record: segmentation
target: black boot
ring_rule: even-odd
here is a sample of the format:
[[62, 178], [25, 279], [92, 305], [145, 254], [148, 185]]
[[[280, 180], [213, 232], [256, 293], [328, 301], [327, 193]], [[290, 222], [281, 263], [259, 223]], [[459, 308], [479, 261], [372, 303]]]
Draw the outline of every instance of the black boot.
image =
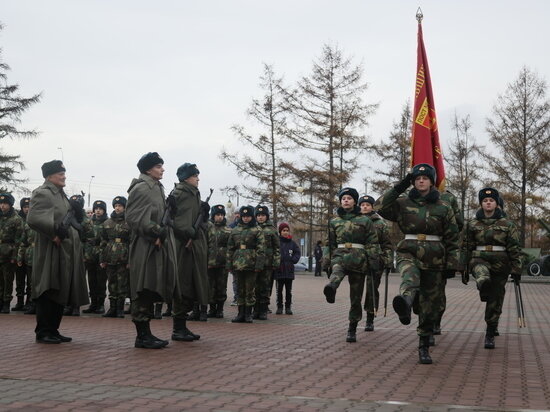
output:
[[86, 314], [95, 313], [97, 309], [97, 299], [94, 297], [90, 297], [91, 303], [88, 308], [83, 310], [82, 312]]
[[80, 316], [80, 306], [79, 306], [73, 305], [75, 306], [71, 306], [71, 316]]
[[327, 284], [326, 284], [323, 291], [324, 294], [328, 303], [333, 303], [335, 302], [335, 298], [337, 287], [331, 282]]
[[261, 320], [266, 320], [268, 319], [267, 314], [267, 304], [260, 304], [259, 307], [259, 312], [258, 319]]
[[346, 341], [351, 343], [356, 342], [356, 334], [357, 322], [350, 322], [349, 324], [347, 336]]
[[0, 313], [5, 314], [9, 314], [10, 312], [10, 302], [3, 302], [2, 306], [1, 304], [0, 307]]
[[367, 314], [367, 316], [365, 328], [364, 330], [367, 331], [374, 331], [374, 326], [373, 322], [374, 320], [374, 316], [371, 314]]
[[232, 323], [244, 323], [245, 321], [245, 306], [243, 305], [239, 305], [238, 308], [238, 313], [236, 317], [231, 320]]
[[252, 306], [245, 306], [245, 315], [244, 322], [247, 323], [253, 323], [252, 312]]
[[494, 333], [496, 328], [493, 326], [487, 326], [484, 347], [487, 349], [494, 349], [495, 347], [495, 341], [494, 336], [495, 338], [495, 333]]
[[36, 313], [36, 304], [32, 301], [30, 301], [28, 307], [28, 309], [23, 313], [26, 315], [35, 315]]
[[175, 318], [174, 316], [173, 321], [173, 332], [171, 338], [172, 340], [190, 342], [196, 340], [192, 334], [188, 333], [188, 329], [186, 327], [186, 323], [185, 319]]
[[69, 305], [68, 305], [64, 307], [63, 312], [63, 316], [71, 316], [72, 314], [72, 307]]
[[165, 317], [171, 317], [172, 315], [172, 303], [170, 302], [171, 303], [167, 303], [167, 307], [165, 312], [162, 313], [162, 316]]
[[200, 305], [199, 320], [205, 322], [206, 322], [208, 317], [207, 314], [207, 305]]
[[110, 301], [110, 305], [109, 309], [106, 313], [102, 315], [102, 317], [109, 318], [116, 318], [117, 316], [117, 300], [113, 298], [110, 298], [109, 301]]
[[285, 314], [288, 315], [293, 315], [292, 308], [291, 310], [291, 305], [289, 304], [287, 305], [285, 305]]
[[200, 318], [200, 314], [198, 302], [193, 305], [193, 309], [190, 315], [188, 315], [187, 320], [192, 321], [198, 321]]
[[406, 295], [398, 295], [394, 297], [392, 304], [395, 311], [398, 314], [400, 322], [405, 325], [410, 324], [411, 320], [411, 308], [413, 304], [413, 297]]
[[257, 301], [253, 308], [253, 313], [252, 318], [255, 319], [259, 319], [260, 313], [260, 305]]
[[134, 322], [136, 326], [137, 335], [135, 341], [135, 348], [158, 349], [162, 348], [167, 345], [166, 341], [162, 341], [156, 338], [151, 334], [149, 326], [149, 322]]
[[432, 360], [429, 354], [429, 336], [421, 336], [419, 339], [419, 351], [418, 349], [419, 357], [419, 363], [422, 364], [432, 364]]
[[208, 311], [207, 316], [209, 318], [215, 318], [216, 316], [217, 311], [217, 307], [216, 303], [211, 303]]
[[201, 336], [197, 334], [194, 333], [187, 328], [186, 324], [186, 320], [184, 320], [184, 326], [186, 333], [194, 338], [194, 340], [199, 340]]
[[124, 303], [125, 299], [123, 298], [119, 298], [116, 302], [116, 317], [119, 318], [124, 318]]
[[155, 303], [154, 306], [154, 319], [162, 319], [162, 303]]
[[10, 310], [14, 311], [24, 311], [24, 296], [17, 296], [17, 302], [15, 306]]
[[276, 315], [280, 315], [283, 314], [283, 305], [279, 305], [279, 303], [277, 306]]
[[97, 314], [101, 314], [105, 313], [104, 302], [105, 297], [102, 298], [98, 298], [96, 302], [97, 306], [95, 311], [93, 312]]
[[216, 314], [216, 318], [220, 318], [220, 319], [224, 317], [224, 302], [219, 302], [217, 303]]

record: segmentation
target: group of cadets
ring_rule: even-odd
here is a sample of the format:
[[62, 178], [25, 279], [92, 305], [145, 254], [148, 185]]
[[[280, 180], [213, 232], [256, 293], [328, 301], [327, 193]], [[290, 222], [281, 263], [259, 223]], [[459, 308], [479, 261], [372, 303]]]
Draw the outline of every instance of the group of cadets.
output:
[[[287, 246], [282, 240], [290, 239], [288, 224], [282, 223], [277, 232], [266, 206], [242, 206], [233, 229], [227, 225], [225, 206], [202, 202], [199, 190], [199, 171], [195, 164], [185, 163], [177, 169], [178, 182], [166, 199], [162, 183], [164, 162], [155, 151], [141, 157], [137, 165], [141, 175], [130, 184], [128, 199], [119, 195], [112, 200], [113, 212], [108, 217], [106, 202], [94, 201], [92, 218], [85, 216], [83, 196], [75, 195], [67, 199], [63, 191], [65, 169], [60, 161], [47, 162], [42, 167], [45, 183], [33, 192], [33, 198], [21, 198], [19, 214], [13, 209], [14, 197], [7, 193], [0, 194], [0, 313], [9, 313], [15, 278], [17, 302], [12, 310], [35, 314], [37, 302], [40, 309], [37, 315], [37, 343], [57, 343], [71, 341], [58, 332], [62, 315], [80, 315], [80, 305], [88, 303], [82, 295], [84, 280], [78, 278], [80, 263], [86, 267], [90, 305], [83, 312], [118, 318], [130, 312], [137, 331], [135, 346], [143, 348], [163, 348], [169, 341], [154, 337], [148, 322], [155, 317], [153, 306], [168, 302], [168, 314], [173, 314], [173, 341], [193, 341], [201, 338], [189, 330], [186, 321], [223, 318], [229, 272], [236, 278], [236, 301], [238, 312], [231, 322], [244, 323], [267, 319], [275, 274], [299, 259], [299, 249], [293, 242]], [[396, 247], [396, 267], [402, 277], [399, 294], [393, 298], [393, 307], [403, 325], [411, 323], [411, 311], [418, 315], [419, 363], [432, 363], [428, 348], [435, 345], [434, 335], [441, 335], [441, 320], [446, 307], [445, 288], [448, 279], [459, 273], [465, 285], [472, 273], [482, 301], [486, 303], [485, 319], [487, 326], [484, 348], [494, 349], [508, 274], [519, 283], [522, 266], [517, 227], [505, 215], [502, 199], [496, 189], [484, 188], [479, 193], [480, 208], [473, 219], [465, 225], [455, 197], [448, 192], [441, 193], [435, 188], [436, 172], [430, 164], [419, 164], [402, 180], [376, 200], [349, 187], [340, 190], [336, 217], [330, 220], [328, 236], [323, 253], [323, 266], [330, 278], [323, 290], [327, 302], [334, 303], [338, 287], [346, 275], [350, 285], [347, 342], [357, 342], [356, 331], [364, 309], [366, 313], [365, 331], [373, 331], [379, 305], [379, 288], [384, 271], [390, 271], [394, 265], [394, 251], [385, 219], [396, 222], [405, 237]], [[277, 314], [283, 314], [282, 288], [287, 287], [285, 314], [291, 314], [291, 281], [280, 275], [277, 282]], [[46, 267], [50, 260], [61, 266], [70, 262], [74, 267], [58, 269], [68, 277], [65, 285], [56, 285]], [[59, 262], [51, 255], [52, 243], [70, 255], [71, 259]], [[68, 211], [73, 213], [69, 227], [51, 223]], [[38, 235], [42, 242], [33, 263], [40, 269], [32, 282], [33, 254]], [[109, 310], [104, 308], [108, 284]], [[315, 252], [318, 265], [321, 252], [319, 246]], [[131, 300], [130, 308], [125, 312], [125, 300]], [[33, 212], [31, 222], [27, 223], [29, 208]]]

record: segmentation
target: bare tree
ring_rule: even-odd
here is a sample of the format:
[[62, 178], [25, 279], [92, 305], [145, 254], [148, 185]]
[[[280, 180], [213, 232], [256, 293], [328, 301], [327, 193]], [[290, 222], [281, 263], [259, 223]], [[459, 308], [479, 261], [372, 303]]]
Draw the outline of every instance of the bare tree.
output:
[[[10, 69], [8, 65], [2, 62], [1, 49], [0, 50], [0, 140], [5, 138], [16, 139], [26, 139], [36, 137], [37, 132], [33, 130], [21, 130], [17, 127], [21, 120], [21, 116], [29, 107], [38, 102], [40, 98], [40, 93], [27, 98], [19, 96], [19, 85], [15, 84], [8, 84], [7, 73]], [[25, 167], [19, 155], [11, 155], [6, 153], [0, 148], [0, 184], [9, 184], [17, 186], [24, 181], [15, 176]], [[0, 31], [4, 28], [0, 23]]]
[[521, 70], [516, 80], [509, 84], [504, 94], [498, 96], [497, 101], [493, 108], [492, 117], [487, 119], [487, 130], [494, 150], [484, 152], [483, 156], [489, 164], [489, 169], [502, 189], [519, 194], [521, 238], [521, 244], [525, 243], [526, 219], [526, 208], [525, 201], [529, 192], [532, 196], [542, 189], [547, 188], [549, 183], [550, 151], [550, 104], [546, 97], [547, 83], [533, 71], [524, 66]]

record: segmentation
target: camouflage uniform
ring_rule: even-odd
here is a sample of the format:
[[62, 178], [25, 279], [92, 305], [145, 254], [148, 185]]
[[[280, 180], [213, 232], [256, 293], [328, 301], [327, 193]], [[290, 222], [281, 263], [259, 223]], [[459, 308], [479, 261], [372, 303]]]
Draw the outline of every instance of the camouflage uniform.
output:
[[[2, 304], [1, 313], [10, 313], [10, 303], [12, 299], [13, 283], [14, 283], [18, 246], [24, 230], [24, 222], [11, 206], [9, 211], [5, 213], [0, 213], [0, 301]], [[4, 199], [5, 195], [0, 195], [0, 201], [7, 203]]]
[[258, 227], [253, 217], [254, 208], [250, 206], [245, 207], [241, 207], [241, 218], [242, 220], [244, 209], [253, 218], [247, 225], [240, 220], [237, 226], [231, 231], [227, 246], [227, 252], [226, 269], [234, 273], [237, 279], [239, 315], [233, 320], [237, 322], [244, 322], [245, 316], [251, 320], [251, 311], [256, 302], [255, 295], [255, 286], [257, 273], [261, 272], [265, 267], [265, 239], [262, 229]]
[[106, 271], [108, 279], [108, 283], [110, 306], [109, 310], [112, 314], [111, 308], [116, 308], [115, 316], [123, 317], [125, 299], [129, 296], [129, 283], [128, 252], [130, 233], [129, 227], [125, 220], [124, 213], [119, 214], [112, 212], [111, 217], [104, 222], [100, 230], [100, 238], [101, 240], [99, 262], [107, 264]]
[[23, 231], [17, 252], [17, 265], [20, 267], [25, 269], [27, 278], [27, 284], [26, 291], [28, 298], [28, 304], [27, 311], [32, 310], [34, 313], [34, 303], [29, 299], [32, 292], [32, 265], [35, 241], [36, 234], [34, 230], [31, 229], [29, 225], [25, 222]]
[[[30, 273], [31, 273], [28, 269], [26, 263], [18, 261], [15, 270], [16, 291], [17, 303], [12, 309], [12, 311], [23, 311], [27, 309], [30, 303], [31, 284]], [[20, 204], [21, 208], [26, 207], [28, 208], [30, 202], [30, 198], [22, 198]], [[26, 226], [26, 214], [22, 209], [18, 213], [24, 223], [23, 234]], [[25, 294], [27, 298], [25, 303]]]
[[226, 269], [227, 244], [231, 231], [226, 225], [225, 217], [222, 222], [218, 223], [211, 221], [209, 222], [207, 235], [208, 241], [208, 276], [210, 288], [210, 294], [209, 298], [211, 310], [210, 316], [223, 317], [223, 308], [224, 304], [227, 299], [227, 289], [228, 273]]
[[93, 229], [93, 235], [88, 238], [85, 247], [85, 260], [87, 272], [90, 298], [91, 304], [89, 308], [83, 311], [85, 313], [104, 313], [104, 302], [106, 297], [107, 279], [106, 269], [100, 267], [100, 262], [99, 258], [101, 250], [101, 238], [100, 233], [102, 225], [107, 219], [107, 215], [98, 216], [94, 214], [91, 220], [89, 218], [86, 224]]
[[278, 268], [280, 264], [280, 248], [279, 233], [268, 218], [264, 223], [257, 223], [263, 232], [266, 246], [265, 253], [265, 265], [263, 270], [257, 274], [255, 296], [256, 294], [256, 302], [254, 312], [254, 318], [267, 319], [267, 308], [269, 304], [271, 287], [273, 276], [273, 270]]

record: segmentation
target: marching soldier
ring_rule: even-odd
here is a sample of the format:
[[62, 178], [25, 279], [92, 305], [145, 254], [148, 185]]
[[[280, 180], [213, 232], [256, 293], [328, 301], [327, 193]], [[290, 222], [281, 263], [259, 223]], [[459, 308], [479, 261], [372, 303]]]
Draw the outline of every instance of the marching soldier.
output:
[[[385, 219], [397, 222], [405, 237], [397, 246], [397, 266], [402, 278], [399, 295], [393, 299], [393, 306], [402, 324], [408, 325], [411, 321], [411, 307], [420, 316], [417, 331], [419, 337], [419, 360], [421, 364], [431, 364], [432, 360], [429, 354], [430, 339], [433, 338], [433, 328], [438, 312], [438, 295], [443, 276], [459, 269], [458, 252], [458, 229], [452, 208], [440, 199], [440, 192], [435, 188], [436, 172], [431, 165], [422, 163], [414, 166], [411, 173], [376, 201], [374, 209]], [[402, 195], [412, 183], [414, 186], [407, 195]]]
[[[30, 227], [26, 221], [25, 221], [24, 228], [17, 254], [17, 267], [25, 270], [26, 278], [26, 289], [27, 299], [25, 304], [26, 308], [24, 314], [35, 314], [35, 302], [31, 299], [32, 287], [32, 264], [36, 234]], [[23, 198], [20, 203], [23, 204], [30, 205], [30, 198]], [[28, 206], [25, 215], [25, 220], [28, 212]]]
[[170, 301], [175, 289], [176, 263], [173, 233], [171, 228], [163, 223], [163, 217], [166, 210], [164, 189], [160, 181], [163, 177], [164, 170], [163, 166], [164, 162], [157, 152], [149, 152], [141, 157], [137, 164], [140, 174], [138, 178], [133, 180], [128, 191], [129, 195], [125, 215], [130, 230], [129, 263], [132, 320], [135, 325], [137, 333], [135, 344], [136, 348], [158, 349], [167, 346], [169, 341], [160, 339], [153, 335], [150, 328], [150, 321], [153, 316], [153, 308], [154, 302], [163, 301]]
[[[10, 310], [15, 311], [27, 311], [30, 304], [30, 299], [31, 281], [28, 269], [24, 260], [20, 262], [17, 260], [17, 265], [15, 269], [16, 290], [17, 304]], [[25, 197], [20, 200], [20, 210], [18, 214], [24, 222], [22, 236], [24, 236], [26, 224], [26, 219], [28, 212], [30, 201], [30, 197]], [[18, 250], [21, 245], [21, 242], [17, 248]], [[22, 237], [19, 241], [23, 241]], [[26, 301], [24, 300], [26, 295]]]
[[[266, 246], [264, 259], [265, 265], [264, 270], [258, 273], [256, 277], [255, 294], [256, 299], [253, 318], [261, 320], [267, 320], [268, 307], [270, 298], [270, 294], [273, 275], [273, 271], [279, 268], [280, 262], [280, 247], [279, 234], [277, 230], [273, 225], [269, 218], [269, 210], [267, 206], [260, 205], [255, 208], [255, 217], [259, 227], [262, 229]], [[290, 312], [290, 301], [288, 308]]]
[[198, 340], [201, 336], [191, 332], [186, 325], [187, 313], [192, 310], [195, 302], [200, 306], [207, 307], [209, 296], [209, 289], [207, 269], [207, 256], [208, 250], [206, 228], [210, 210], [208, 203], [201, 201], [199, 189], [199, 170], [195, 164], [185, 163], [177, 169], [177, 175], [179, 182], [175, 187], [170, 196], [174, 198], [175, 212], [173, 224], [178, 262], [177, 281], [181, 292], [174, 295], [173, 308], [173, 329], [172, 340], [181, 341], [189, 341]]
[[128, 225], [125, 220], [125, 210], [127, 199], [122, 196], [118, 196], [113, 199], [112, 204], [114, 210], [109, 218], [103, 224], [100, 231], [101, 244], [100, 249], [100, 264], [102, 268], [106, 270], [108, 281], [109, 299], [110, 305], [109, 309], [102, 317], [113, 317], [124, 318], [124, 303], [129, 294], [128, 246], [130, 234], [130, 230]]
[[361, 302], [365, 283], [365, 273], [379, 271], [379, 260], [380, 248], [377, 234], [371, 219], [361, 213], [357, 204], [359, 196], [355, 188], [346, 187], [340, 190], [338, 197], [340, 201], [340, 206], [337, 210], [338, 216], [330, 221], [328, 243], [332, 251], [329, 257], [329, 270], [331, 274], [329, 282], [324, 288], [324, 292], [327, 302], [334, 303], [336, 291], [346, 274], [350, 285], [350, 298], [349, 325], [346, 342], [356, 342], [356, 333], [357, 325], [362, 316]]
[[71, 225], [67, 225], [65, 220], [73, 213], [77, 223], [82, 221], [82, 209], [69, 200], [63, 190], [66, 178], [64, 165], [59, 159], [42, 164], [42, 172], [45, 182], [32, 193], [27, 221], [29, 225], [36, 233], [36, 239], [33, 258], [33, 273], [32, 298], [36, 304], [36, 314], [37, 324], [35, 331], [37, 343], [54, 344], [71, 341], [72, 339], [59, 333], [59, 328], [63, 315], [63, 305], [80, 306], [88, 303], [84, 264], [79, 234], [72, 225], [76, 225], [71, 218]]
[[[6, 314], [10, 313], [10, 305], [12, 298], [13, 286], [15, 275], [18, 246], [24, 229], [24, 221], [15, 211], [13, 207], [15, 200], [11, 194], [3, 192], [0, 196], [0, 305], [1, 303], [0, 313]], [[19, 303], [23, 304], [24, 295], [17, 298]]]
[[381, 250], [379, 257], [379, 270], [375, 272], [367, 273], [366, 278], [366, 293], [364, 307], [366, 314], [366, 320], [365, 331], [374, 331], [374, 318], [379, 306], [379, 287], [384, 269], [391, 269], [393, 262], [393, 247], [390, 237], [388, 225], [384, 221], [373, 209], [375, 199], [370, 196], [366, 195], [359, 198], [359, 206], [361, 210], [361, 214], [368, 216], [372, 221], [377, 234]]
[[[487, 187], [480, 190], [478, 194], [480, 209], [476, 212], [476, 216], [466, 224], [465, 235], [463, 241], [463, 248], [467, 266], [475, 279], [481, 302], [486, 302], [485, 316], [486, 330], [484, 347], [488, 349], [495, 348], [495, 338], [504, 298], [506, 282], [510, 273], [513, 280], [519, 284], [521, 278], [522, 264], [521, 250], [518, 231], [516, 225], [506, 217], [499, 206], [499, 192], [493, 188]], [[467, 269], [463, 275], [463, 283], [467, 284], [469, 279], [469, 273]]]
[[237, 300], [238, 308], [238, 315], [231, 321], [235, 323], [252, 323], [252, 309], [256, 302], [255, 293], [256, 275], [265, 269], [265, 240], [263, 232], [257, 225], [254, 216], [254, 208], [251, 206], [242, 206], [240, 209], [240, 217], [239, 222], [236, 227], [232, 230], [228, 241], [227, 252], [227, 270], [232, 272], [237, 280], [238, 296]]
[[210, 308], [208, 314], [209, 317], [223, 318], [224, 312], [223, 313], [224, 304], [227, 299], [227, 291], [228, 273], [225, 267], [226, 266], [227, 244], [231, 231], [226, 224], [226, 214], [225, 207], [219, 204], [212, 207], [210, 215], [210, 221], [208, 225], [208, 276], [210, 288], [209, 301], [210, 299]]

